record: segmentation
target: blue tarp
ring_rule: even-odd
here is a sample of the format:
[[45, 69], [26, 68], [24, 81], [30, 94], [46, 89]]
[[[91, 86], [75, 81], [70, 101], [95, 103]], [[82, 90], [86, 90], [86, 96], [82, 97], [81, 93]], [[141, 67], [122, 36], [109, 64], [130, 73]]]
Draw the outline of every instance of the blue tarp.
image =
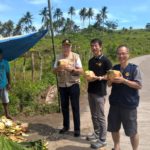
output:
[[0, 49], [4, 50], [3, 51], [3, 58], [9, 61], [13, 60], [17, 58], [21, 55], [28, 51], [31, 47], [35, 45], [47, 32], [47, 30], [43, 30], [43, 31], [36, 32], [31, 34], [20, 36], [12, 37], [8, 38], [0, 39]]

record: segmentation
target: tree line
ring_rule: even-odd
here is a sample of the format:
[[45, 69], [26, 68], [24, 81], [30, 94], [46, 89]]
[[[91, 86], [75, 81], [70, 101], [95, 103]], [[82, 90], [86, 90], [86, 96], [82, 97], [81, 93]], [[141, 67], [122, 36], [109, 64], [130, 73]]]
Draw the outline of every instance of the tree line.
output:
[[[102, 31], [110, 31], [114, 30], [118, 28], [118, 22], [113, 20], [109, 20], [108, 17], [108, 8], [105, 6], [100, 9], [98, 13], [95, 13], [93, 7], [87, 8], [84, 7], [80, 9], [78, 13], [77, 12], [75, 8], [76, 7], [70, 6], [67, 13], [68, 15], [68, 17], [64, 18], [64, 12], [60, 9], [62, 8], [57, 8], [54, 10], [52, 10], [53, 20], [53, 24], [54, 32], [58, 34], [59, 33], [78, 32], [81, 30], [81, 26], [78, 26], [74, 20], [74, 17], [78, 15], [80, 17], [81, 25], [82, 23], [84, 28], [85, 21], [88, 20], [88, 28], [91, 27], [98, 29]], [[37, 30], [35, 26], [33, 24], [33, 15], [28, 11], [23, 17], [19, 19], [19, 21], [15, 24], [10, 18], [8, 21], [4, 22], [0, 21], [0, 35], [3, 35], [1, 36], [6, 37], [14, 35], [20, 35], [24, 33], [28, 33], [33, 32]], [[39, 29], [45, 29], [49, 28], [50, 21], [48, 8], [46, 7], [43, 8], [43, 9], [39, 11], [39, 15], [41, 16], [41, 28]], [[150, 23], [147, 23], [145, 27], [146, 29], [150, 29]], [[124, 26], [122, 29], [123, 30], [127, 30]], [[129, 27], [130, 30], [134, 28], [130, 27]], [[93, 22], [91, 25], [91, 20], [93, 20]]]
[[[77, 25], [73, 18], [75, 15], [79, 15], [80, 17], [81, 25], [83, 22], [83, 26], [86, 20], [90, 21], [89, 22], [88, 27], [92, 27], [97, 28], [101, 30], [111, 29], [113, 30], [117, 28], [119, 26], [118, 25], [117, 21], [112, 21], [108, 20], [108, 15], [107, 17], [108, 11], [108, 9], [105, 5], [100, 11], [99, 9], [99, 13], [95, 14], [93, 8], [84, 8], [86, 7], [81, 8], [78, 14], [77, 14], [75, 9], [72, 5], [68, 10], [68, 16], [70, 17], [65, 18], [63, 14], [64, 14], [62, 10], [60, 8], [56, 8], [53, 12], [53, 22], [54, 32], [57, 33], [77, 32], [81, 31], [81, 27]], [[20, 18], [18, 22], [15, 24], [10, 18], [8, 21], [4, 22], [0, 21], [0, 35], [3, 35], [1, 36], [6, 37], [14, 35], [20, 35], [23, 33], [28, 33], [33, 32], [37, 30], [35, 26], [33, 24], [33, 15], [28, 10], [24, 16]], [[39, 13], [39, 14], [41, 17], [41, 28], [39, 29], [45, 29], [49, 27], [49, 20], [50, 22], [49, 16], [49, 12], [47, 7], [44, 7]], [[91, 21], [93, 18], [94, 22], [91, 26]]]

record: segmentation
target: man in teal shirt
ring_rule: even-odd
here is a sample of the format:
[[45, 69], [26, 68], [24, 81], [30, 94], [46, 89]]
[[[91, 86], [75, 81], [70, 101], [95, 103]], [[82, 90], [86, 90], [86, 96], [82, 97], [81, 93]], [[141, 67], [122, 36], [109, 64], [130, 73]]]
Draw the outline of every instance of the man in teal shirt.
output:
[[8, 95], [8, 90], [10, 90], [10, 69], [8, 61], [3, 59], [3, 52], [1, 48], [0, 51], [0, 98], [2, 101], [2, 102], [4, 109], [5, 115], [8, 119], [12, 119], [9, 114], [8, 109], [9, 98]]

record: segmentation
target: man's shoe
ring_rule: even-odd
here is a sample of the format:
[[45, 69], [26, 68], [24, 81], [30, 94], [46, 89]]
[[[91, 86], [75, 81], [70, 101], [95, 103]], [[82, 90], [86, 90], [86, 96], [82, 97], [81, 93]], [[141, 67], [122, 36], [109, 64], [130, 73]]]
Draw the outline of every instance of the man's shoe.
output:
[[96, 149], [101, 148], [107, 145], [106, 141], [103, 142], [99, 140], [97, 140], [97, 141], [91, 144], [91, 148]]
[[80, 131], [75, 131], [74, 133], [74, 137], [79, 137], [80, 135]]
[[93, 134], [86, 137], [86, 140], [91, 141], [99, 139], [98, 138], [98, 137], [94, 132]]
[[59, 134], [63, 134], [67, 132], [69, 129], [64, 128], [60, 130], [59, 133]]

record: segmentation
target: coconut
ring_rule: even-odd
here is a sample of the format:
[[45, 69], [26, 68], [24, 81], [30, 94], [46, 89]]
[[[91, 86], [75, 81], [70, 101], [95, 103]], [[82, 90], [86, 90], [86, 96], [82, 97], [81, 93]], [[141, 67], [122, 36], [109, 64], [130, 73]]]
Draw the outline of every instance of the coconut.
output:
[[66, 59], [60, 59], [58, 62], [57, 66], [60, 67], [64, 68], [68, 66], [69, 65], [69, 61]]
[[109, 70], [107, 73], [107, 78], [111, 80], [117, 77], [121, 77], [122, 75], [120, 71], [116, 70]]
[[87, 80], [91, 80], [95, 77], [95, 73], [92, 71], [89, 70], [85, 71], [85, 76]]

